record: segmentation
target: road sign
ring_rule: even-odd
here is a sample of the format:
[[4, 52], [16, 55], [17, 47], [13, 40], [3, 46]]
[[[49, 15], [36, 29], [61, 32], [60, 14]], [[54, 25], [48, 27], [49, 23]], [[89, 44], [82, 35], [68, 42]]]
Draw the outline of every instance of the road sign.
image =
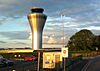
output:
[[67, 58], [68, 58], [68, 48], [62, 48], [62, 57]]

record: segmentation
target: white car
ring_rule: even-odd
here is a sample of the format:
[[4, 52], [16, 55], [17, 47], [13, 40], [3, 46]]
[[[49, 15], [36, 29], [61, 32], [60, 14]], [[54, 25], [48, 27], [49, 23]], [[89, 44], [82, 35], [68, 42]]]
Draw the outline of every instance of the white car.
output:
[[2, 54], [1, 56], [0, 54], [0, 59], [3, 58]]

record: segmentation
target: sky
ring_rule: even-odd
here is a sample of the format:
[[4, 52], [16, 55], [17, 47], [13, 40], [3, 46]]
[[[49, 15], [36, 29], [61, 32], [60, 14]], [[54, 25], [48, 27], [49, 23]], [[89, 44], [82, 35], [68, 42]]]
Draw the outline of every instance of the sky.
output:
[[[75, 34], [77, 32], [83, 29], [87, 29], [92, 31], [94, 35], [100, 35], [100, 0], [0, 0], [0, 48], [18, 48], [31, 47], [31, 31], [30, 26], [28, 21], [27, 16], [30, 12], [30, 9], [33, 7], [39, 7], [44, 8], [44, 14], [48, 15], [47, 16], [47, 19], [44, 27], [43, 34], [43, 42], [44, 44], [49, 43], [59, 44], [63, 43], [63, 37], [65, 40], [66, 45], [67, 43], [67, 42], [71, 36]], [[64, 36], [63, 33], [63, 25], [64, 27]], [[47, 47], [49, 46], [44, 46]]]

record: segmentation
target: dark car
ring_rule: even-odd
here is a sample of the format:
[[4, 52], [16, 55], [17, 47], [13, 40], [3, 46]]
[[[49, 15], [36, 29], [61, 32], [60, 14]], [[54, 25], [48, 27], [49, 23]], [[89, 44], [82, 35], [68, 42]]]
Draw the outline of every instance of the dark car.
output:
[[2, 67], [6, 66], [5, 62], [4, 64], [2, 60], [4, 59], [3, 58], [0, 58], [0, 67]]
[[6, 66], [7, 65], [2, 62], [1, 61], [0, 59], [0, 68], [1, 68]]
[[5, 65], [7, 66], [11, 66], [14, 65], [14, 62], [8, 59], [4, 58], [0, 61]]

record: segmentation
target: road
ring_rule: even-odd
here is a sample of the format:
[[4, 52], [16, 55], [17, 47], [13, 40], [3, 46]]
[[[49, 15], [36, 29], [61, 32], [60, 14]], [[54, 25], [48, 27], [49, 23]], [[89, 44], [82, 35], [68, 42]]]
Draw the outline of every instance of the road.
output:
[[13, 66], [9, 66], [1, 68], [0, 67], [0, 71], [36, 71], [37, 69], [37, 62], [31, 61], [27, 62], [23, 61], [20, 61], [16, 62]]
[[82, 60], [82, 61], [78, 63], [73, 65], [71, 69], [68, 70], [71, 71], [81, 71], [81, 70], [89, 60], [87, 59], [86, 59]]
[[[39, 64], [35, 61], [19, 61], [15, 62], [16, 63], [12, 66], [8, 66], [1, 68], [0, 67], [0, 71], [37, 71], [37, 67], [38, 65], [36, 64]], [[40, 63], [40, 68], [39, 66], [40, 70], [41, 71], [56, 71], [54, 70], [44, 70], [42, 67], [42, 63]]]
[[89, 61], [85, 67], [84, 67], [82, 71], [100, 71], [100, 56], [98, 56]]
[[[88, 60], [90, 61], [86, 60], [82, 60], [82, 61], [78, 63], [73, 65], [72, 69], [68, 71], [100, 71], [100, 56], [99, 56], [97, 57], [96, 57], [92, 59]], [[33, 61], [19, 61], [15, 62], [16, 63], [12, 66], [9, 66], [1, 68], [0, 67], [0, 71], [37, 71], [37, 62]], [[41, 66], [42, 67], [42, 64], [40, 64]], [[44, 70], [39, 70], [42, 71]], [[43, 68], [41, 68], [41, 69], [42, 69]]]

